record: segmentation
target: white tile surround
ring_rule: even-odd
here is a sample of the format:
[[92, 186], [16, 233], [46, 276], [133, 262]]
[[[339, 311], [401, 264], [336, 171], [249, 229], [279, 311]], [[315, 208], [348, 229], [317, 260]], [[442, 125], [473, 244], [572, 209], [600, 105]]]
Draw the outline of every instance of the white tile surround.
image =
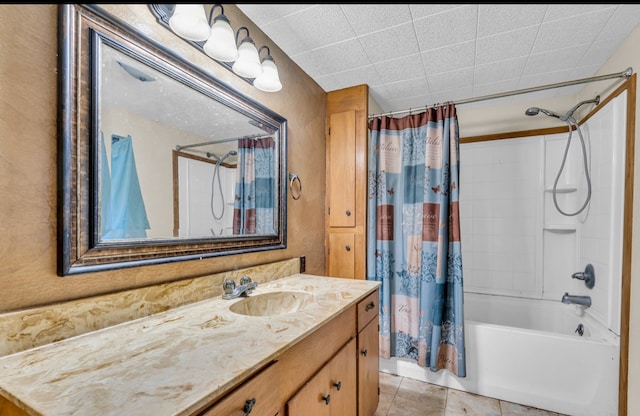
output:
[[539, 137], [472, 143], [461, 145], [460, 168], [460, 207], [462, 248], [465, 285], [465, 291], [531, 297], [540, 297], [542, 289], [541, 272], [537, 260], [541, 223], [540, 215], [542, 187], [540, 181], [540, 165], [543, 158], [543, 144]]
[[[592, 198], [588, 208], [577, 216], [563, 216], [554, 207], [551, 190], [562, 161], [568, 134], [561, 134], [461, 144], [460, 169], [460, 207], [465, 291], [542, 299], [559, 300], [565, 292], [575, 295], [590, 295], [593, 305], [586, 311], [619, 334], [620, 316], [620, 292], [624, 174], [624, 159], [626, 92], [609, 103], [581, 126], [590, 159]], [[558, 203], [565, 212], [575, 212], [583, 203], [586, 193], [586, 186], [579, 135], [574, 131], [567, 161], [557, 188], [578, 188], [574, 191], [557, 194]], [[582, 281], [571, 278], [571, 274], [583, 270], [590, 262], [596, 270], [596, 286], [589, 290]]]

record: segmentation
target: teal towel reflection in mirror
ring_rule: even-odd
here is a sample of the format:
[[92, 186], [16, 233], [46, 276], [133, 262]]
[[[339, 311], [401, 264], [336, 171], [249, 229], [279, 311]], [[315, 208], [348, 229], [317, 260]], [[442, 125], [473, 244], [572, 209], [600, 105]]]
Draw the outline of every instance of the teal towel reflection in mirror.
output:
[[111, 150], [111, 168], [109, 173], [108, 159], [103, 135], [101, 132], [101, 160], [102, 164], [101, 203], [101, 239], [146, 238], [146, 231], [150, 227], [139, 182], [131, 136], [121, 137], [123, 136], [112, 135]]

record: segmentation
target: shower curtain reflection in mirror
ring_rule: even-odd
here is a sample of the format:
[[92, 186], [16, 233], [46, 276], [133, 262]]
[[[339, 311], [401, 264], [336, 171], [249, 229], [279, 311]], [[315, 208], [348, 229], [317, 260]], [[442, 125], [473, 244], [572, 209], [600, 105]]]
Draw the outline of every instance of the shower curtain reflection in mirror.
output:
[[110, 165], [103, 133], [101, 131], [101, 179], [102, 183], [100, 188], [101, 196], [101, 238], [107, 240], [133, 238], [146, 238], [146, 232], [150, 227], [139, 182], [131, 136], [112, 135], [110, 150]]
[[275, 160], [277, 156], [276, 142], [272, 136], [258, 138], [244, 138], [238, 140], [238, 168], [236, 174], [236, 183], [234, 205], [233, 226], [234, 234], [276, 234], [274, 218], [278, 217], [275, 210], [277, 199], [275, 181], [276, 181]]

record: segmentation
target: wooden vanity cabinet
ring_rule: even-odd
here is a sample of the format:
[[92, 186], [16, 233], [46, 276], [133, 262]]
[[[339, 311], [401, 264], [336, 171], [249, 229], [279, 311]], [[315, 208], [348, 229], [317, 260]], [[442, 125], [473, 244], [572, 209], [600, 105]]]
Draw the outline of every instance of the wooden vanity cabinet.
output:
[[278, 414], [280, 407], [279, 389], [279, 384], [272, 381], [278, 380], [280, 376], [278, 362], [272, 362], [272, 363], [245, 382], [232, 392], [226, 395], [223, 399], [213, 406], [198, 414], [200, 416], [241, 416], [245, 415], [258, 416], [274, 416]]
[[356, 339], [352, 338], [347, 344], [287, 402], [287, 416], [356, 416], [357, 412], [356, 397]]
[[0, 416], [29, 416], [27, 412], [21, 409], [4, 397], [0, 395]]
[[[343, 323], [355, 330], [355, 337], [351, 338], [332, 358], [299, 388], [287, 402], [286, 416], [352, 416], [374, 416], [379, 402], [379, 288], [355, 305], [355, 316], [351, 315], [351, 323]], [[330, 339], [337, 337], [342, 339], [346, 334], [343, 326], [340, 333], [332, 333], [328, 339], [316, 334], [312, 335], [315, 349], [321, 348], [325, 351], [336, 351], [327, 345]], [[332, 325], [331, 331], [337, 331], [339, 327]], [[335, 387], [340, 382], [340, 391]]]
[[358, 416], [374, 416], [379, 402], [379, 303], [379, 290], [376, 290], [366, 298], [357, 304], [357, 330], [358, 334], [357, 339], [358, 358], [357, 362], [358, 384]]
[[257, 399], [249, 416], [374, 416], [379, 403], [379, 288], [360, 301], [347, 309], [279, 356], [276, 361], [257, 373], [207, 410], [197, 414], [201, 416], [244, 416], [243, 408], [248, 400]]
[[[312, 332], [285, 347], [282, 351], [276, 352], [257, 369], [237, 380], [234, 386], [222, 389], [212, 386], [207, 402], [198, 407], [190, 408], [191, 416], [310, 416], [318, 415], [335, 416], [374, 416], [378, 403], [378, 288], [358, 302], [350, 302], [349, 306], [334, 315]], [[24, 411], [0, 394], [0, 416], [22, 416], [35, 413]], [[336, 296], [345, 295], [336, 289]], [[243, 351], [238, 350], [239, 360]]]

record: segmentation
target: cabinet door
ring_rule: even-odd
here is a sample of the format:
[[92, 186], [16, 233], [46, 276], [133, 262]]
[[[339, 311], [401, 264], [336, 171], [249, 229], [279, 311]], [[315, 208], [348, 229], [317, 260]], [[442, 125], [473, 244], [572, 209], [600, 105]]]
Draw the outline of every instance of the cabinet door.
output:
[[330, 207], [329, 220], [329, 227], [354, 227], [356, 215], [356, 144], [355, 111], [346, 111], [329, 115], [329, 126], [330, 130], [328, 152], [328, 195]]
[[302, 387], [287, 403], [287, 416], [330, 416], [331, 412], [330, 407], [332, 398], [330, 384], [328, 381], [330, 378], [330, 373], [329, 366], [325, 366]]
[[356, 362], [357, 358], [356, 347], [356, 339], [352, 338], [331, 361], [329, 367], [330, 371], [331, 411], [331, 416], [356, 416], [357, 412], [357, 367]]
[[358, 335], [358, 416], [373, 416], [378, 406], [379, 396], [379, 333], [378, 316], [368, 323]]
[[328, 271], [328, 275], [333, 277], [354, 278], [355, 276], [355, 255], [356, 251], [354, 234], [350, 233], [329, 233], [329, 248]]

